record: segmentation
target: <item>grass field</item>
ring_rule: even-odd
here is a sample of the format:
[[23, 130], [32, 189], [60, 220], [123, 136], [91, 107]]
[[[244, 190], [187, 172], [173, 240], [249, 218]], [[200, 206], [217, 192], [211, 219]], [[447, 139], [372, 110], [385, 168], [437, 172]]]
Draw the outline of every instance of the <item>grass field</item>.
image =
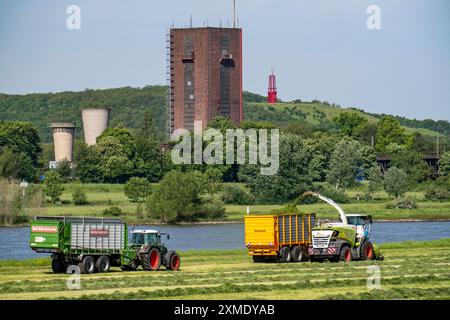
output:
[[[274, 263], [254, 264], [244, 250], [220, 251], [189, 251], [181, 253], [182, 267], [180, 271], [175, 272], [163, 270], [158, 272], [122, 272], [118, 268], [107, 274], [81, 275], [81, 290], [68, 290], [66, 284], [69, 275], [56, 275], [52, 273], [47, 259], [40, 259], [20, 261], [0, 261], [0, 299], [450, 299], [450, 239], [428, 242], [410, 242], [385, 244], [381, 247], [385, 256], [385, 261], [355, 261], [348, 264], [340, 263], [301, 263], [279, 264]], [[378, 265], [381, 273], [381, 289], [368, 289], [367, 284], [369, 275], [367, 267]]]
[[[95, 216], [101, 216], [104, 209], [113, 206], [117, 206], [121, 208], [124, 213], [123, 218], [129, 223], [157, 223], [157, 220], [146, 217], [142, 220], [137, 220], [135, 214], [138, 204], [129, 202], [123, 192], [123, 185], [97, 184], [83, 184], [82, 187], [87, 195], [88, 205], [78, 206], [73, 204], [71, 194], [76, 185], [74, 184], [68, 184], [62, 198], [64, 204], [48, 204], [42, 214], [56, 215]], [[450, 219], [450, 202], [438, 202], [424, 201], [423, 197], [423, 193], [417, 192], [408, 194], [417, 199], [420, 208], [414, 210], [398, 209], [390, 209], [386, 208], [386, 204], [390, 201], [386, 193], [381, 191], [376, 193], [374, 201], [357, 200], [358, 195], [363, 192], [358, 191], [349, 191], [348, 194], [351, 199], [351, 203], [342, 205], [347, 213], [363, 213], [372, 214], [374, 219], [385, 220], [425, 220]], [[301, 212], [316, 212], [319, 218], [336, 219], [337, 215], [336, 211], [330, 206], [324, 203], [317, 203], [300, 207]], [[226, 216], [220, 220], [231, 222], [232, 221], [242, 221], [245, 214], [247, 205], [226, 205]], [[252, 213], [271, 213], [275, 210], [280, 209], [283, 205], [251, 205], [250, 209]]]

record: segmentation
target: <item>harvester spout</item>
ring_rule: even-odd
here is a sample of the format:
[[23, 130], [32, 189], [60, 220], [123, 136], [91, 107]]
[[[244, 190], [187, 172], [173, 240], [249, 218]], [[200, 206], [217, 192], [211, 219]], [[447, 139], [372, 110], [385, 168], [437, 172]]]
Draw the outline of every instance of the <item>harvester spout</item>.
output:
[[304, 195], [302, 196], [313, 196], [318, 197], [318, 198], [334, 207], [339, 213], [340, 217], [340, 219], [344, 225], [348, 225], [348, 221], [345, 213], [342, 207], [338, 204], [332, 200], [324, 196], [314, 192], [306, 192], [302, 194]]

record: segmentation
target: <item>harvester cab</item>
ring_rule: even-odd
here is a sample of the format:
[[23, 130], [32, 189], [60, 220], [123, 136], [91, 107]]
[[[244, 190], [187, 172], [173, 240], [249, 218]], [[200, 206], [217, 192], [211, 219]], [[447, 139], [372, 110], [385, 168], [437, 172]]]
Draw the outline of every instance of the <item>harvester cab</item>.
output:
[[348, 262], [352, 260], [372, 260], [377, 259], [382, 260], [383, 258], [379, 250], [375, 248], [370, 239], [372, 220], [371, 215], [361, 214], [351, 214], [347, 215], [341, 206], [340, 206], [332, 200], [317, 193], [311, 192], [306, 192], [302, 196], [315, 196], [333, 206], [339, 213], [340, 222], [326, 223], [313, 228], [312, 233], [312, 245], [308, 251], [311, 261], [321, 261], [325, 260], [336, 261], [343, 261]]
[[370, 239], [371, 230], [372, 222], [372, 218], [370, 215], [362, 214], [348, 214], [347, 216], [348, 224], [351, 225], [356, 226], [356, 236], [358, 240], [358, 242], [362, 242], [366, 239]]

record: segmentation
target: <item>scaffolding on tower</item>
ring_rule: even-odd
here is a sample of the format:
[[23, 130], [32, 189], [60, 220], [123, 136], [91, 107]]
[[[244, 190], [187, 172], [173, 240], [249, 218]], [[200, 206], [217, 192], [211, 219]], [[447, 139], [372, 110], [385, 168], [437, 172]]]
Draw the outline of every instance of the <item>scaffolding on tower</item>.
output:
[[272, 69], [272, 73], [269, 77], [268, 98], [268, 103], [277, 103], [277, 96], [276, 79], [276, 75], [275, 77], [274, 72]]
[[172, 90], [173, 86], [172, 81], [171, 55], [172, 46], [171, 43], [171, 37], [170, 28], [168, 28], [166, 35], [166, 84], [167, 88], [166, 95], [166, 104], [167, 102], [166, 111], [166, 133], [167, 139], [170, 139], [173, 129], [173, 94]]

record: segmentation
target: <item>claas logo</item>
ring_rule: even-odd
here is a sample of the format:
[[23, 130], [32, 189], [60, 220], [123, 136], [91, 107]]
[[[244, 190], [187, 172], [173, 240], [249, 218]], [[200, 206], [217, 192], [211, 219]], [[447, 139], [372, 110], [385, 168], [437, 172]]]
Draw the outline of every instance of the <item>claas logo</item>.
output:
[[32, 226], [32, 232], [43, 233], [57, 233], [57, 227], [55, 226]]

